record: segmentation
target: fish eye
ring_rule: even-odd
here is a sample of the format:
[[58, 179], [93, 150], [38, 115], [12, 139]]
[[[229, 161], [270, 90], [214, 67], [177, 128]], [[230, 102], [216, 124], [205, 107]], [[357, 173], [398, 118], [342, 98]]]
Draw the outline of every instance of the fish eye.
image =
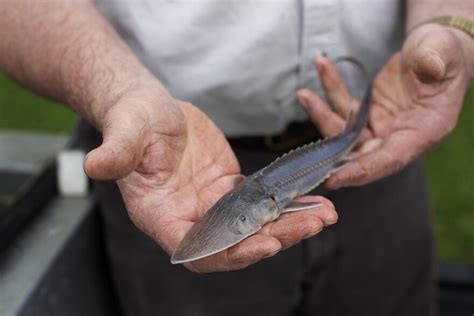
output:
[[246, 216], [244, 215], [240, 215], [239, 218], [240, 221], [245, 222], [246, 220]]

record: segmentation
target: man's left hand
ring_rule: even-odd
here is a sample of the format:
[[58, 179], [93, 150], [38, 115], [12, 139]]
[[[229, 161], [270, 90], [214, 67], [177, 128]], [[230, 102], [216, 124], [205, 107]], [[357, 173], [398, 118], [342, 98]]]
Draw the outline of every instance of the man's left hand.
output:
[[[474, 41], [461, 31], [433, 24], [426, 24], [416, 29], [409, 35], [401, 52], [394, 55], [375, 78], [372, 95], [372, 103], [367, 126], [362, 133], [358, 144], [349, 155], [352, 159], [330, 177], [326, 184], [328, 188], [363, 185], [394, 173], [416, 159], [423, 153], [442, 141], [455, 127], [469, 83], [470, 77], [473, 72], [474, 57]], [[340, 77], [335, 66], [329, 59], [320, 57], [315, 62], [325, 92], [335, 111], [334, 111], [315, 93], [306, 89], [298, 91], [297, 96], [310, 118], [325, 136], [333, 136], [341, 132], [351, 110], [357, 111], [360, 103], [353, 99]]]

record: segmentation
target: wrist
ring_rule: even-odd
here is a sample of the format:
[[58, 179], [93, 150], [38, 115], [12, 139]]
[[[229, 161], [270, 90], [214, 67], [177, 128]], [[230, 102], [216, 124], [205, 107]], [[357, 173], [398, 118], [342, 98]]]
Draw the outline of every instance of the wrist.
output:
[[459, 29], [453, 28], [446, 26], [441, 26], [448, 28], [452, 34], [458, 41], [465, 57], [466, 64], [468, 69], [468, 73], [471, 78], [474, 78], [474, 38], [469, 35], [463, 31]]
[[[170, 104], [172, 99], [168, 92], [158, 80], [145, 69], [142, 73], [135, 73], [121, 74], [121, 78], [115, 78], [107, 85], [107, 89], [92, 89], [91, 96], [77, 100], [71, 100], [71, 104], [79, 113], [79, 115], [83, 117], [96, 127], [97, 129], [102, 130], [108, 119], [107, 115], [112, 109], [118, 105], [126, 103], [135, 108], [139, 108], [146, 104], [154, 104], [159, 105]], [[72, 104], [76, 101], [78, 101], [77, 105]]]

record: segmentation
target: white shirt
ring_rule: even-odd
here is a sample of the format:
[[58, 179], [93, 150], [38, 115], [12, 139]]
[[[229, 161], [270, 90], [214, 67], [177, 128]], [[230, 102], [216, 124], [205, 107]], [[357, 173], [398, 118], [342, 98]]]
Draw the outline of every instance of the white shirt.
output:
[[[311, 60], [323, 50], [332, 58], [349, 55], [359, 58], [373, 75], [400, 46], [403, 38], [403, 1], [399, 0], [96, 0], [97, 6], [141, 60], [169, 90], [174, 97], [191, 102], [202, 109], [229, 136], [257, 135], [279, 133], [289, 122], [304, 119], [305, 115], [296, 103], [295, 93], [298, 88], [306, 87], [322, 92]], [[356, 70], [344, 66], [342, 74], [352, 91], [359, 95], [363, 94], [364, 86]]]

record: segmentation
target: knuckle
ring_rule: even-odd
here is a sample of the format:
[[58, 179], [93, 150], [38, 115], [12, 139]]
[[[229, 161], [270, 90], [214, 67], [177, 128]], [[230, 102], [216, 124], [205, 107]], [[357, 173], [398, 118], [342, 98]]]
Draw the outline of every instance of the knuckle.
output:
[[226, 271], [235, 270], [241, 269], [249, 265], [247, 262], [248, 260], [238, 252], [231, 251], [227, 251], [226, 253], [225, 251], [225, 257], [224, 262], [225, 262], [224, 266]]
[[235, 257], [229, 256], [227, 262], [225, 271], [238, 270], [242, 269], [250, 265], [251, 263], [245, 258], [239, 257]]
[[359, 163], [359, 171], [355, 176], [354, 174], [353, 180], [359, 179], [363, 179], [367, 178], [370, 174], [370, 167], [367, 165], [363, 163]]
[[316, 233], [320, 231], [324, 226], [323, 220], [320, 218], [315, 216], [311, 216], [311, 218], [306, 221], [306, 227], [304, 227], [303, 231], [311, 233]]

